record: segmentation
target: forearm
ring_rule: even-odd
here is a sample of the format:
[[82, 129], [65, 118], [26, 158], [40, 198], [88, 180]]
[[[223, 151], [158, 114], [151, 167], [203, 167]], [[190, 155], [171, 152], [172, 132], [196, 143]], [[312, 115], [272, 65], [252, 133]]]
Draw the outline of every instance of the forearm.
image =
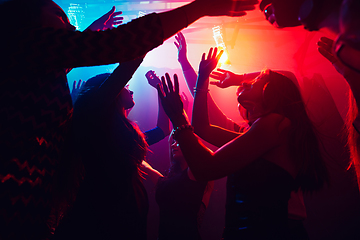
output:
[[188, 130], [182, 130], [181, 134], [178, 134], [176, 139], [179, 143], [181, 150], [188, 165], [192, 173], [196, 180], [201, 181], [207, 181], [213, 179], [208, 179], [207, 172], [208, 174], [208, 170], [206, 167], [206, 162], [210, 161], [212, 155], [212, 151], [204, 146], [192, 131]]
[[204, 138], [209, 131], [210, 125], [208, 113], [208, 108], [207, 103], [208, 93], [209, 92], [200, 90], [195, 93], [193, 108], [192, 117], [192, 125], [194, 128], [195, 133], [201, 137], [202, 138]]
[[208, 103], [207, 105], [209, 77], [199, 74], [198, 79], [196, 83], [196, 91], [194, 96], [194, 100], [192, 118], [192, 124], [194, 128], [195, 133], [202, 137], [203, 138], [208, 131], [210, 126], [208, 112]]
[[166, 136], [163, 131], [160, 127], [156, 127], [154, 128], [144, 132], [146, 142], [147, 142], [149, 146], [154, 144], [160, 141], [166, 137]]
[[165, 136], [168, 136], [170, 133], [170, 121], [164, 110], [162, 105], [161, 102], [160, 98], [158, 98], [158, 108], [159, 108], [158, 112], [157, 127], [159, 127], [163, 132]]
[[119, 93], [125, 86], [132, 77], [135, 72], [143, 60], [143, 58], [139, 58], [128, 62], [121, 63], [101, 85], [95, 94], [97, 94], [93, 98], [94, 104], [100, 104], [100, 106], [108, 106], [117, 97]]
[[[18, 59], [22, 59], [25, 68], [24, 71], [41, 72], [45, 69], [50, 69], [71, 68], [85, 66], [94, 66], [128, 61], [143, 55], [149, 51], [163, 43], [163, 31], [158, 14], [150, 14], [110, 30], [97, 32], [93, 31], [80, 32], [63, 29], [56, 30], [49, 28], [32, 30], [19, 32], [17, 35], [12, 36], [13, 41], [9, 41], [10, 44], [3, 54], [9, 56], [4, 67], [18, 64]], [[26, 54], [19, 47], [19, 45], [27, 46], [31, 43], [31, 48], [28, 48]]]
[[215, 102], [210, 93], [209, 93], [207, 98], [207, 102], [209, 119], [210, 124], [219, 126], [220, 127], [233, 131], [234, 131], [234, 126], [236, 123], [227, 117], [221, 110]]
[[183, 72], [183, 74], [187, 84], [189, 90], [192, 95], [193, 98], [195, 94], [194, 91], [195, 85], [196, 87], [197, 74], [193, 68], [190, 64], [189, 61], [187, 65], [186, 63], [185, 66], [182, 64], [181, 64]]
[[200, 18], [206, 15], [204, 11], [204, 7], [196, 1], [190, 3], [176, 9], [161, 13], [159, 15], [163, 28], [164, 36], [164, 40], [169, 38], [175, 34], [179, 31], [191, 24]]

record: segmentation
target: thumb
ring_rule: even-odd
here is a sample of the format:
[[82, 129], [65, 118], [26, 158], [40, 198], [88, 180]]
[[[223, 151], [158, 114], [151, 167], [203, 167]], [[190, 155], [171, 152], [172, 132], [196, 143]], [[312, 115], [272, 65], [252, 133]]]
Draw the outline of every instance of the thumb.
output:
[[112, 15], [115, 11], [115, 10], [116, 9], [114, 5], [111, 10], [104, 15], [104, 16], [108, 17]]

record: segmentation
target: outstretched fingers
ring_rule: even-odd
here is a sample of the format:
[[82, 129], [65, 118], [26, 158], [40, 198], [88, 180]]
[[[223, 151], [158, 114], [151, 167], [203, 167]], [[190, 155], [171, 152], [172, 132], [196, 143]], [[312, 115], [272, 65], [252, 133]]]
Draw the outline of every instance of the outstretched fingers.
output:
[[174, 92], [173, 87], [173, 85], [171, 81], [170, 75], [167, 73], [165, 74], [167, 85], [167, 87], [169, 91], [169, 93], [173, 93]]
[[201, 61], [205, 61], [205, 59], [206, 53], [204, 53], [203, 52]]
[[178, 78], [177, 74], [174, 74], [174, 81], [175, 93], [178, 94], [179, 94], [179, 85]]
[[317, 46], [318, 44], [318, 51], [327, 59], [332, 63], [333, 63], [337, 62], [337, 59], [332, 52], [333, 39], [332, 41], [331, 39], [324, 37], [323, 37], [318, 41]]
[[162, 89], [161, 84], [160, 83], [156, 85], [156, 90], [157, 88], [158, 95], [160, 99], [160, 101], [163, 101], [164, 97], [164, 93]]
[[218, 68], [217, 71], [223, 73], [227, 73], [229, 71], [227, 70], [223, 70], [225, 69]]
[[169, 91], [168, 92], [168, 88], [167, 85], [165, 81], [165, 77], [163, 75], [161, 78], [162, 85], [164, 96], [167, 96]]
[[77, 88], [80, 89], [82, 82], [81, 78], [78, 83]]
[[223, 54], [224, 52], [224, 50], [219, 51], [221, 52], [216, 56], [216, 61], [218, 62]]
[[207, 57], [207, 61], [208, 60], [213, 57], [212, 56], [213, 49], [212, 46], [209, 50]]

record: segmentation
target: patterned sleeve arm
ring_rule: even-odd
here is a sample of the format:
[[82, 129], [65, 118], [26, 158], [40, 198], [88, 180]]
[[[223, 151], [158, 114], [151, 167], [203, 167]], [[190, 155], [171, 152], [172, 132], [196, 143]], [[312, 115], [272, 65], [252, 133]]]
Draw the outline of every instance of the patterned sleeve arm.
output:
[[15, 41], [8, 43], [12, 45], [9, 49], [7, 65], [18, 64], [20, 59], [24, 66], [32, 71], [43, 71], [44, 68], [49, 70], [79, 67], [84, 66], [92, 66], [122, 62], [130, 60], [143, 55], [149, 51], [163, 43], [163, 32], [160, 19], [157, 14], [153, 13], [137, 19], [113, 29], [104, 31], [95, 31], [75, 32], [62, 29], [55, 30], [50, 28], [24, 31], [11, 39]]

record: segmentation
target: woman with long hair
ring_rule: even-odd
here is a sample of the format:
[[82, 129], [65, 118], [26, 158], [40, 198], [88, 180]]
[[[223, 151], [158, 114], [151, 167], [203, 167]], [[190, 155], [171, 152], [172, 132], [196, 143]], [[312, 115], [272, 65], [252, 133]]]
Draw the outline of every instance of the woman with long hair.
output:
[[75, 203], [63, 223], [54, 234], [59, 239], [77, 239], [81, 238], [88, 239], [92, 238], [99, 239], [146, 239], [146, 226], [148, 206], [147, 194], [142, 182], [139, 167], [145, 158], [148, 145], [143, 134], [134, 122], [130, 121], [127, 117], [127, 111], [134, 106], [133, 93], [125, 86], [142, 61], [141, 57], [130, 62], [121, 63], [111, 75], [107, 73], [98, 75], [88, 80], [83, 87], [75, 103], [74, 110], [74, 132], [76, 151], [77, 156], [81, 159], [84, 174]]
[[[257, 77], [253, 81], [245, 82], [238, 96], [238, 102], [246, 111], [251, 127], [243, 134], [233, 132], [211, 125], [208, 131], [212, 135], [228, 142], [214, 153], [200, 143], [191, 126], [183, 114], [182, 103], [178, 93], [178, 82], [176, 74], [174, 78], [174, 87], [168, 74], [162, 79], [163, 89], [157, 88], [165, 110], [173, 124], [175, 129], [173, 136], [179, 144], [185, 158], [194, 175], [197, 180], [212, 180], [227, 176], [227, 196], [224, 239], [288, 239], [287, 208], [291, 191], [299, 189], [305, 192], [311, 192], [321, 189], [328, 180], [327, 170], [321, 156], [317, 139], [312, 124], [307, 115], [304, 104], [299, 91], [295, 84], [288, 78], [281, 74], [270, 70], [265, 70]], [[207, 108], [206, 103], [196, 107], [196, 95], [207, 94], [208, 90], [209, 75], [216, 66], [221, 54], [217, 54], [216, 47], [214, 51], [210, 49], [208, 56], [203, 55], [200, 65], [194, 104], [194, 111], [202, 111]]]
[[[223, 15], [240, 16], [245, 15], [247, 10], [252, 10], [257, 1], [250, 0], [234, 6], [232, 0], [197, 0], [175, 9], [157, 14], [153, 13], [106, 31], [100, 31], [114, 15], [110, 14], [103, 25], [99, 29], [79, 32], [71, 25], [64, 11], [53, 0], [5, 0], [0, 2], [0, 21], [2, 25], [1, 52], [1, 89], [0, 93], [1, 103], [0, 109], [1, 115], [0, 133], [1, 163], [0, 183], [4, 193], [0, 197], [0, 225], [7, 227], [0, 232], [1, 238], [42, 239], [49, 238], [56, 225], [49, 221], [51, 213], [62, 212], [58, 208], [71, 204], [73, 198], [56, 190], [55, 183], [56, 176], [68, 176], [63, 170], [69, 170], [71, 163], [71, 151], [66, 151], [66, 139], [72, 139], [68, 136], [73, 108], [71, 101], [66, 75], [71, 68], [83, 66], [92, 66], [129, 61], [145, 54], [179, 31], [203, 16], [218, 16]], [[65, 190], [75, 187], [77, 182], [71, 182]], [[55, 216], [55, 223], [59, 216]]]

